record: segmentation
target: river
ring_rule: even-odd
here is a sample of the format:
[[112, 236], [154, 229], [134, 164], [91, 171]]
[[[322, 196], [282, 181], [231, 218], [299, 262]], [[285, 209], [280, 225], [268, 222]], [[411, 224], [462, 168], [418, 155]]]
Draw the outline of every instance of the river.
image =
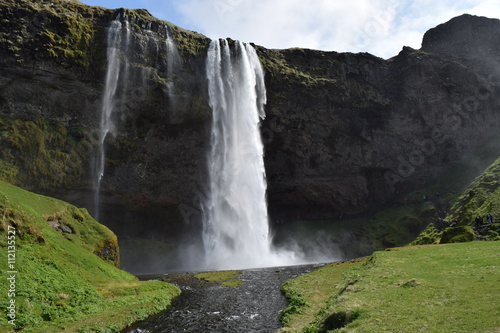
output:
[[208, 282], [194, 277], [195, 273], [173, 274], [150, 276], [141, 276], [140, 279], [165, 279], [181, 288], [182, 293], [167, 310], [161, 313], [122, 331], [124, 333], [176, 333], [180, 332], [221, 333], [225, 332], [236, 333], [245, 333], [258, 332], [267, 333], [276, 332], [281, 326], [279, 319], [279, 312], [287, 307], [287, 301], [280, 291], [280, 286], [286, 281], [312, 271], [322, 265], [303, 265], [297, 266], [280, 267], [244, 270], [235, 277], [244, 283], [235, 287], [223, 287], [220, 282]]

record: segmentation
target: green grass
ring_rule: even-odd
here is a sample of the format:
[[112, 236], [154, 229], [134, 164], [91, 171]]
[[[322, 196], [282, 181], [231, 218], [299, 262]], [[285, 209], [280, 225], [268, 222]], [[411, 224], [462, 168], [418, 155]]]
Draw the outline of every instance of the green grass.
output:
[[226, 287], [236, 287], [244, 284], [244, 282], [235, 278], [242, 272], [237, 270], [233, 270], [229, 271], [221, 271], [205, 272], [194, 275], [197, 279], [204, 280], [210, 282], [221, 282], [221, 286]]
[[197, 273], [194, 277], [198, 279], [210, 282], [221, 282], [221, 287], [236, 287], [241, 286], [244, 282], [236, 278], [242, 271], [214, 271], [216, 272], [211, 272]]
[[[116, 236], [107, 228], [94, 221], [87, 212], [58, 200], [34, 194], [0, 181], [0, 264], [3, 273], [0, 282], [0, 292], [6, 296], [9, 288], [7, 281], [7, 270], [17, 269], [15, 299], [17, 307], [15, 326], [8, 324], [5, 310], [9, 301], [8, 297], [0, 297], [0, 306], [3, 314], [0, 318], [0, 332], [12, 332], [14, 327], [19, 332], [116, 332], [128, 325], [164, 309], [180, 291], [177, 287], [158, 281], [140, 282], [132, 275], [118, 269], [118, 250]], [[7, 266], [8, 236], [7, 231], [15, 227], [16, 259], [14, 268]], [[72, 230], [72, 234], [64, 233], [48, 224], [54, 221]]]
[[233, 279], [226, 281], [222, 282], [221, 286], [226, 287], [237, 287], [242, 285], [245, 283], [242, 280], [238, 279]]
[[[456, 244], [419, 246], [400, 248], [374, 253], [365, 264], [344, 271], [340, 279], [338, 271], [325, 272], [320, 280], [322, 284], [328, 281], [332, 289], [328, 291], [330, 298], [325, 302], [310, 302], [316, 313], [315, 319], [302, 329], [308, 318], [294, 329], [285, 328], [284, 332], [459, 332], [500, 332], [500, 242], [469, 242]], [[311, 291], [315, 284], [300, 283], [298, 287], [305, 294]], [[309, 274], [299, 278], [305, 280]], [[314, 276], [322, 273], [313, 272]], [[297, 316], [292, 320], [299, 320]]]
[[474, 225], [474, 219], [478, 214], [483, 216], [490, 213], [500, 219], [500, 159], [498, 159], [478, 177], [474, 181], [466, 191], [461, 195], [453, 206], [449, 215], [448, 218], [456, 218], [464, 225]]
[[[444, 219], [448, 221], [455, 218], [460, 226], [474, 226], [476, 216], [480, 215], [484, 218], [486, 214], [492, 213], [497, 223], [500, 217], [500, 159], [497, 159], [466, 188], [463, 190], [461, 195], [456, 197], [450, 205], [451, 206], [448, 214]], [[440, 242], [443, 235], [443, 231], [436, 228], [433, 224], [429, 224], [425, 230], [413, 242], [413, 244], [436, 244]], [[500, 240], [500, 236], [498, 232], [498, 226], [494, 225], [483, 230], [481, 237], [487, 240]]]
[[220, 282], [236, 277], [239, 273], [240, 275], [241, 271], [233, 270], [231, 271], [219, 271], [207, 272], [199, 273], [195, 275], [196, 278], [205, 280], [211, 282]]
[[[405, 196], [409, 199], [407, 206], [397, 203], [377, 212], [369, 223], [361, 223], [355, 232], [364, 244], [374, 248], [405, 243], [418, 228], [436, 220], [438, 215], [433, 200], [422, 200], [440, 192], [439, 199], [443, 208], [450, 212], [445, 220], [456, 218], [459, 222], [459, 227], [440, 230], [430, 223], [412, 244], [438, 244], [442, 242], [469, 242], [461, 244], [401, 248], [396, 251], [377, 252], [364, 264], [351, 269], [344, 266], [329, 266], [286, 283], [282, 289], [292, 305], [282, 313], [281, 317], [284, 327], [281, 332], [494, 332], [500, 332], [500, 323], [498, 319], [500, 312], [499, 290], [500, 274], [498, 270], [500, 242], [470, 242], [476, 236], [472, 227], [475, 216], [492, 213], [497, 221], [500, 214], [500, 158], [484, 171], [480, 166], [489, 164], [498, 144], [494, 142], [490, 147], [477, 156], [481, 163], [471, 166], [465, 161], [453, 167], [435, 181]], [[483, 229], [479, 237], [485, 240], [500, 240], [500, 225], [496, 223]], [[467, 184], [479, 173], [483, 173], [467, 188]]]
[[342, 278], [344, 273], [351, 268], [361, 265], [365, 259], [360, 259], [351, 261], [331, 264], [320, 268], [312, 272], [288, 281], [282, 285], [281, 290], [290, 303], [289, 307], [284, 310], [280, 313], [280, 319], [285, 326], [279, 332], [283, 333], [288, 332], [299, 332], [311, 322], [314, 320], [317, 313], [331, 295], [338, 293], [345, 283]]

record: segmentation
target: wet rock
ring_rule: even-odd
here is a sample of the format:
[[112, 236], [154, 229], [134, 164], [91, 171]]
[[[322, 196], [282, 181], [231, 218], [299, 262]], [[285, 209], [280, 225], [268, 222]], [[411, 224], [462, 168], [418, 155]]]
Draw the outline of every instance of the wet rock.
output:
[[102, 259], [108, 261], [112, 262], [115, 266], [120, 267], [119, 252], [118, 245], [114, 244], [109, 244], [105, 245], [100, 249], [96, 251], [93, 252]]

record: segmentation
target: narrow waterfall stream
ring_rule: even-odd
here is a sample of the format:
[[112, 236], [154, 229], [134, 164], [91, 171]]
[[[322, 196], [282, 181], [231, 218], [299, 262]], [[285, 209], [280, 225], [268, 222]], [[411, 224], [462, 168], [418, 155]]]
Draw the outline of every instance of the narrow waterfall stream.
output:
[[126, 62], [126, 51], [130, 42], [130, 32], [128, 20], [121, 21], [121, 17], [119, 15], [111, 24], [108, 29], [107, 44], [107, 68], [103, 95], [102, 100], [100, 122], [98, 137], [98, 149], [93, 171], [94, 179], [93, 217], [99, 221], [100, 209], [100, 197], [101, 185], [105, 169], [105, 141], [108, 134], [113, 132], [115, 125], [113, 121], [113, 117], [119, 84], [121, 82], [125, 83], [128, 82], [127, 73], [128, 75], [128, 65]]

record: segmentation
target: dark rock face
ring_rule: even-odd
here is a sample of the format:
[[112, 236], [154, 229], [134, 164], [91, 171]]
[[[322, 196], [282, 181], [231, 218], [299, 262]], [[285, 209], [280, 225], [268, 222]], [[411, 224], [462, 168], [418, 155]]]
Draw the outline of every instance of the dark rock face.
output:
[[[339, 54], [307, 50], [261, 51], [263, 62], [268, 70], [268, 117], [264, 124], [265, 137], [269, 137], [266, 152], [271, 208], [316, 217], [362, 213], [370, 203], [382, 203], [396, 193], [411, 190], [460, 159], [495, 132], [500, 115], [496, 112], [497, 101], [494, 97], [497, 86], [494, 78], [482, 74], [453, 57], [404, 48], [398, 56], [386, 61], [369, 55]], [[286, 65], [273, 67], [275, 59]], [[291, 70], [282, 74], [283, 67]]]
[[[7, 135], [2, 138], [3, 148], [0, 158], [14, 171], [4, 177], [27, 188], [79, 201], [78, 195], [92, 188], [93, 165], [96, 155], [103, 87], [106, 70], [107, 27], [115, 17], [127, 17], [130, 22], [131, 38], [128, 55], [128, 82], [121, 82], [121, 101], [114, 114], [117, 131], [106, 141], [107, 161], [103, 190], [126, 202], [138, 205], [159, 204], [178, 204], [192, 199], [196, 182], [204, 171], [204, 155], [210, 109], [207, 104], [204, 64], [204, 57], [196, 55], [197, 49], [205, 50], [209, 40], [200, 35], [186, 32], [176, 27], [170, 27], [181, 48], [182, 63], [177, 72], [166, 74], [169, 58], [165, 52], [166, 23], [156, 20], [145, 11], [107, 10], [59, 1], [37, 4], [26, 1], [4, 1], [2, 5], [2, 27], [0, 41], [3, 47], [0, 70], [0, 104], [1, 128]], [[36, 129], [40, 136], [35, 142], [18, 139], [14, 133]], [[32, 154], [34, 144], [42, 154], [31, 159], [23, 155], [23, 150]], [[167, 95], [167, 83], [175, 79], [175, 90]], [[52, 135], [41, 135], [56, 126], [62, 125]], [[87, 42], [72, 44], [73, 40], [83, 39]], [[28, 121], [32, 128], [23, 129]], [[80, 30], [88, 32], [83, 38]], [[30, 23], [30, 17], [35, 17], [34, 23]], [[65, 52], [69, 47], [73, 53]], [[60, 140], [53, 142], [56, 135]], [[13, 123], [18, 119], [22, 124]], [[38, 166], [43, 161], [43, 168]]]
[[432, 29], [425, 33], [422, 44], [422, 50], [429, 52], [440, 53], [460, 57], [489, 58], [498, 58], [500, 53], [500, 26], [498, 20], [468, 15], [462, 15], [451, 20]]
[[[2, 145], [0, 159], [5, 167], [1, 177], [30, 189], [81, 202], [92, 187], [91, 175], [95, 152], [106, 63], [106, 28], [117, 15], [128, 16], [131, 23], [130, 70], [128, 87], [116, 118], [117, 132], [106, 141], [107, 157], [103, 191], [120, 202], [139, 207], [151, 205], [186, 206], [196, 210], [206, 184], [205, 155], [210, 134], [210, 119], [204, 66], [208, 39], [155, 19], [145, 11], [108, 10], [60, 1], [34, 3], [2, 0], [0, 19], [0, 128]], [[386, 60], [367, 54], [343, 54], [302, 49], [272, 50], [256, 47], [266, 72], [268, 103], [266, 107], [267, 118], [262, 122], [270, 211], [272, 217], [333, 218], [364, 213], [371, 204], [383, 204], [396, 193], [410, 190], [432, 177], [482, 144], [497, 130], [500, 116], [495, 95], [500, 86], [500, 74], [493, 66], [500, 58], [499, 21], [464, 15], [426, 33], [421, 51], [404, 47], [399, 56]], [[42, 133], [58, 133], [37, 138], [37, 155], [30, 161], [22, 152], [33, 148], [34, 143], [16, 139], [22, 125], [16, 122], [30, 122]], [[169, 55], [165, 47], [165, 24], [169, 26], [178, 44], [182, 61], [175, 75], [167, 73]], [[175, 84], [174, 94], [168, 94], [168, 82]], [[42, 168], [35, 161], [53, 161]], [[36, 16], [35, 24], [29, 24], [29, 15]]]

